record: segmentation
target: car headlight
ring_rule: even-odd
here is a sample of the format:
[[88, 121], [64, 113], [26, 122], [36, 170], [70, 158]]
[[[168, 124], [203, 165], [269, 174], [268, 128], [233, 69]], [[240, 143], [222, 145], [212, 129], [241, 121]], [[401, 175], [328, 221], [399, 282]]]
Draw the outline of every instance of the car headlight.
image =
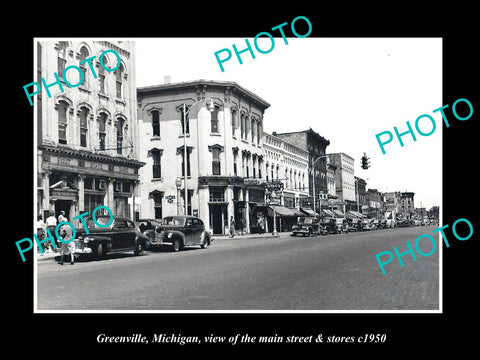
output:
[[85, 237], [83, 240], [83, 241], [86, 245], [89, 241], [95, 240], [93, 238]]
[[171, 238], [173, 234], [170, 232], [167, 234], [167, 238], [171, 239], [169, 238]]

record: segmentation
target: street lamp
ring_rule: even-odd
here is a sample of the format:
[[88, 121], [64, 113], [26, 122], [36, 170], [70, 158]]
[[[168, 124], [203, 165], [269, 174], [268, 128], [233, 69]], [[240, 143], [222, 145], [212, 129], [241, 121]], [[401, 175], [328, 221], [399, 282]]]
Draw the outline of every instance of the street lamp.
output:
[[[197, 101], [190, 105], [189, 109], [186, 111], [186, 103], [183, 104], [183, 128], [184, 150], [184, 204], [185, 202], [184, 210], [184, 214], [187, 215], [188, 207], [188, 198], [187, 175], [187, 157], [186, 134], [186, 118], [188, 114], [193, 107], [195, 105], [205, 100], [203, 99]], [[212, 99], [207, 99], [207, 109], [211, 114], [215, 109]], [[198, 118], [197, 121], [198, 123]]]
[[[277, 232], [276, 221], [276, 213], [275, 208], [276, 207], [272, 206], [273, 212], [273, 230], [272, 235], [274, 236], [278, 234]], [[272, 191], [270, 195], [271, 199], [276, 199], [276, 195], [275, 191]]]

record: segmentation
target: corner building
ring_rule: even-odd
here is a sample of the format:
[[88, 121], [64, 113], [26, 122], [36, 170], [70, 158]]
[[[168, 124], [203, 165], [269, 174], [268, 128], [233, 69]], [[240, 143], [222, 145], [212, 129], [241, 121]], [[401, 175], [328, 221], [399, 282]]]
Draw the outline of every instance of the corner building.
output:
[[[141, 136], [140, 159], [147, 164], [140, 170], [141, 204], [140, 217], [159, 219], [166, 216], [187, 213], [201, 218], [214, 234], [227, 234], [230, 217], [235, 219], [237, 232], [259, 232], [259, 226], [264, 223], [267, 213], [265, 198], [263, 135], [263, 114], [270, 104], [258, 96], [234, 82], [201, 80], [172, 84], [168, 79], [166, 84], [137, 88], [138, 116]], [[185, 154], [186, 152], [187, 200], [185, 202]], [[185, 124], [183, 114], [184, 104], [187, 114]]]
[[[69, 220], [77, 226], [81, 225], [79, 219], [72, 222], [72, 218], [84, 212], [91, 212], [100, 205], [108, 206], [115, 215], [135, 218], [135, 196], [138, 190], [138, 170], [143, 164], [138, 158], [136, 111], [135, 58], [133, 42], [119, 41], [37, 41], [37, 83], [43, 78], [49, 87], [50, 96], [43, 86], [35, 101], [37, 120], [37, 212], [45, 216], [51, 210], [58, 217], [60, 211], [65, 211]], [[88, 64], [80, 62], [95, 55], [91, 63], [96, 74], [95, 78]], [[83, 71], [83, 82], [74, 88], [69, 86], [80, 82], [80, 73], [73, 66]], [[105, 50], [114, 50], [120, 59], [111, 52], [101, 55]], [[100, 62], [109, 69], [118, 68], [114, 71], [106, 71]], [[60, 85], [56, 81], [54, 73], [58, 74]]]

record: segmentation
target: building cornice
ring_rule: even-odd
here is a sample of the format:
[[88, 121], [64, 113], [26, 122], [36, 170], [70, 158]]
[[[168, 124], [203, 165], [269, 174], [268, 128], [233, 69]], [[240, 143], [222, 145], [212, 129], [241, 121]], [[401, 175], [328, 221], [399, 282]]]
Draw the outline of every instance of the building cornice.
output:
[[53, 153], [70, 157], [75, 158], [101, 162], [113, 164], [118, 165], [129, 166], [135, 168], [140, 168], [147, 163], [136, 160], [103, 154], [95, 153], [88, 151], [80, 150], [76, 150], [68, 147], [56, 146], [43, 145], [39, 145], [38, 149], [46, 152]]

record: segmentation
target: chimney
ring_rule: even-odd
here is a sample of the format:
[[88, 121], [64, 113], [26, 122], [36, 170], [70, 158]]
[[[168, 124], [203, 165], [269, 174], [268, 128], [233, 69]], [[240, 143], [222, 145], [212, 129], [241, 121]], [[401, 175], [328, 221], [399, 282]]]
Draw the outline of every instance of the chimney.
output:
[[171, 82], [171, 76], [167, 75], [169, 76], [164, 76], [164, 83], [165, 85], [169, 85]]

